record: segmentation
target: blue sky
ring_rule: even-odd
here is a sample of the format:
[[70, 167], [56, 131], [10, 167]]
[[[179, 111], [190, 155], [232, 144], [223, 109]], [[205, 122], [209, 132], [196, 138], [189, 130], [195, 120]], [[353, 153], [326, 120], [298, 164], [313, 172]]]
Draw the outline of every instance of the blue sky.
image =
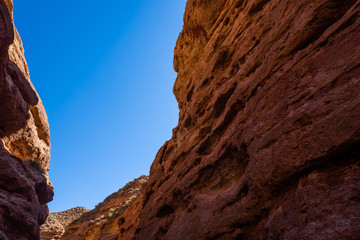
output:
[[185, 5], [186, 0], [111, 0], [102, 2], [93, 0], [83, 1], [75, 0], [70, 2], [58, 1], [46, 1], [14, 0], [14, 15], [15, 23], [22, 38], [32, 81], [42, 99], [49, 118], [52, 144], [52, 156], [50, 162], [50, 178], [55, 188], [55, 198], [49, 205], [51, 212], [61, 211], [78, 206], [92, 208], [106, 197], [140, 175], [149, 173], [150, 166], [157, 152], [166, 140], [171, 139], [172, 129], [177, 125], [178, 115], [178, 108], [172, 89], [176, 76], [172, 66], [175, 43], [182, 28]]

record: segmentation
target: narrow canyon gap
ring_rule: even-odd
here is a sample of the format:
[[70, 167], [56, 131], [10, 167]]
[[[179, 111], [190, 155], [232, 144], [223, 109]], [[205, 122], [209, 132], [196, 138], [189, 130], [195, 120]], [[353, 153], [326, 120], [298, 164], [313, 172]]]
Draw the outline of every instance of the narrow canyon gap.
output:
[[[178, 74], [173, 90], [180, 108], [179, 124], [173, 131], [173, 136], [159, 151], [151, 167], [149, 177], [142, 176], [110, 196], [94, 210], [87, 212], [67, 227], [61, 239], [282, 239], [360, 239], [360, 165], [360, 0], [289, 1], [283, 0], [188, 0], [184, 17], [184, 26], [175, 47], [174, 68]], [[50, 141], [48, 123], [40, 98], [31, 84], [20, 38], [12, 22], [12, 2], [0, 0], [0, 138], [0, 239], [39, 239], [39, 227], [46, 219], [48, 212], [46, 204], [52, 199], [52, 187], [47, 175], [50, 152]]]

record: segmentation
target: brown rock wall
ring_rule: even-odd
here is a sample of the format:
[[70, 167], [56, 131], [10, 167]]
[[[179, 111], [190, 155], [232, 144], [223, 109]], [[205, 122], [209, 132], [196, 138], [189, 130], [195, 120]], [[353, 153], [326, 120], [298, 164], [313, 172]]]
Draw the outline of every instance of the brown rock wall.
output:
[[180, 107], [179, 125], [174, 129], [172, 139], [161, 148], [151, 168], [149, 181], [145, 196], [145, 201], [135, 239], [340, 239], [358, 239], [360, 235], [358, 227], [360, 208], [358, 196], [359, 183], [360, 103], [360, 1], [288, 1], [282, 0], [250, 1], [194, 1], [188, 0], [184, 18], [184, 28], [175, 47], [174, 69], [179, 73], [173, 89]]
[[[22, 78], [22, 83], [14, 82], [26, 101], [30, 98], [29, 105], [28, 119], [26, 125], [17, 131], [3, 138], [6, 147], [11, 153], [25, 161], [32, 161], [35, 159], [44, 171], [44, 175], [48, 179], [49, 164], [50, 156], [50, 134], [48, 121], [46, 113], [40, 98], [30, 80], [29, 70], [25, 59], [22, 41], [18, 32], [14, 25], [13, 30], [13, 39], [12, 43], [8, 48], [9, 59], [8, 68], [11, 72], [8, 74], [18, 76], [13, 79]], [[11, 0], [5, 0], [9, 10], [13, 8], [13, 4]], [[48, 185], [52, 187], [51, 181]]]
[[26, 239], [32, 240], [39, 239], [39, 225], [45, 222], [48, 213], [48, 209], [46, 203], [52, 200], [53, 194], [41, 172], [32, 166], [24, 162], [20, 159], [12, 155], [6, 150], [3, 147], [2, 143], [0, 143], [0, 201], [0, 238], [5, 240]]
[[[53, 194], [48, 182], [47, 177], [50, 143], [48, 125], [45, 111], [39, 97], [31, 84], [20, 38], [12, 23], [12, 1], [6, 1], [0, 0], [0, 239], [39, 239], [39, 227], [46, 219], [48, 212], [46, 203], [52, 200]], [[42, 137], [39, 132], [46, 133]], [[39, 126], [41, 121], [43, 125]]]

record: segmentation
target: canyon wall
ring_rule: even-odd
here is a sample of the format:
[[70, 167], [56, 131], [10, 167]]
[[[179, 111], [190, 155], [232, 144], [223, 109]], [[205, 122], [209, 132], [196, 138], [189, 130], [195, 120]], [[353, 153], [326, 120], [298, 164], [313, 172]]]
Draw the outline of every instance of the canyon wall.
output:
[[188, 0], [184, 17], [184, 26], [175, 48], [174, 67], [178, 74], [174, 87], [174, 92], [180, 108], [179, 125], [173, 130], [173, 136], [159, 151], [152, 165], [139, 223], [133, 239], [353, 239], [360, 239], [360, 112], [360, 1], [352, 0], [287, 1], [282, 0]]
[[53, 195], [52, 186], [48, 179], [48, 164], [50, 157], [50, 138], [47, 117], [41, 101], [30, 80], [29, 72], [24, 55], [21, 39], [13, 23], [12, 12], [13, 5], [11, 0], [0, 0], [0, 106], [0, 231], [0, 239], [39, 239], [39, 227], [46, 219], [48, 212], [46, 203], [52, 200]]
[[[87, 239], [271, 239], [360, 239], [360, 27], [360, 0], [346, 0], [293, 1], [285, 0], [187, 0], [184, 18], [184, 26], [175, 47], [174, 68], [178, 74], [173, 90], [179, 105], [180, 112], [178, 125], [173, 131], [173, 136], [159, 151], [151, 167], [149, 180], [145, 192], [129, 207], [106, 227], [100, 215], [99, 222]], [[65, 239], [84, 239], [74, 233], [89, 225], [89, 219], [82, 218], [80, 222], [67, 229]], [[131, 225], [130, 232], [123, 226]]]

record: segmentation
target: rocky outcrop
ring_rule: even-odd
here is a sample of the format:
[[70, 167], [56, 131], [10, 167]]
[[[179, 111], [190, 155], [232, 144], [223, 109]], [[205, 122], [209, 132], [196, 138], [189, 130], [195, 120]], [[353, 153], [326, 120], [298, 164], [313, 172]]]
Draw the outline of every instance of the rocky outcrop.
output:
[[72, 222], [80, 217], [85, 213], [89, 212], [90, 211], [86, 208], [82, 207], [77, 207], [65, 211], [50, 213], [46, 221], [41, 227], [40, 229], [41, 239], [45, 240], [49, 240], [60, 239], [63, 234], [64, 234], [65, 230], [66, 227]]
[[179, 73], [173, 89], [180, 108], [179, 125], [173, 130], [173, 136], [160, 150], [151, 168], [149, 181], [144, 198], [144, 206], [134, 239], [360, 239], [360, 207], [360, 151], [360, 1], [352, 0], [341, 1], [327, 0], [312, 1], [260, 0], [188, 0], [184, 18], [184, 27], [175, 47], [174, 69]]
[[133, 236], [134, 233], [139, 220], [139, 213], [142, 208], [143, 194], [148, 180], [148, 176], [142, 176], [127, 184], [116, 192], [109, 196], [101, 203], [96, 206], [94, 210], [86, 213], [66, 227], [66, 231], [61, 239], [66, 240], [80, 239], [87, 240], [124, 239], [122, 238]]
[[49, 130], [46, 114], [42, 104], [30, 80], [22, 46], [21, 40], [12, 22], [12, 1], [0, 1], [0, 118], [0, 239], [39, 239], [39, 227], [46, 219], [48, 212], [46, 203], [52, 200], [53, 194], [50, 183], [47, 179], [50, 143]]
[[[24, 51], [21, 39], [19, 34], [15, 27], [13, 27], [12, 42], [8, 49], [9, 59], [7, 69], [9, 75], [14, 79], [22, 79], [14, 83], [21, 93], [23, 98], [28, 104], [28, 109], [23, 116], [27, 115], [25, 124], [18, 121], [21, 126], [20, 128], [10, 134], [6, 135], [3, 140], [7, 149], [14, 155], [28, 162], [36, 161], [36, 163], [43, 171], [45, 176], [49, 181], [48, 177], [50, 154], [50, 135], [47, 115], [40, 98], [30, 80], [29, 70], [24, 55]], [[12, 19], [12, 0], [5, 0], [11, 14]], [[53, 185], [48, 181], [49, 187]]]

